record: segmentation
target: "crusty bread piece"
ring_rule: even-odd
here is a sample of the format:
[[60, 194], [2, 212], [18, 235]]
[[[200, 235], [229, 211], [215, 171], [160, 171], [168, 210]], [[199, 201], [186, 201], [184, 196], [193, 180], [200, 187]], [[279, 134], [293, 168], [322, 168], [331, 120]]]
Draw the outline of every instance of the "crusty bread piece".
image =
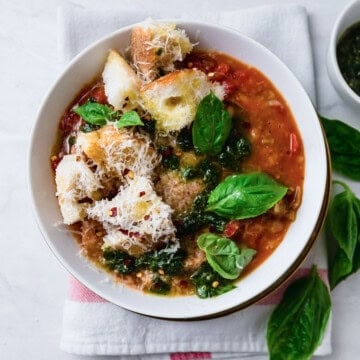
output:
[[88, 167], [81, 157], [75, 154], [68, 154], [70, 155], [65, 155], [57, 167], [55, 178], [57, 189], [57, 194], [61, 212], [64, 219], [64, 223], [69, 225], [74, 223], [83, 219], [85, 215], [85, 210], [86, 204], [80, 204], [79, 200], [86, 198], [92, 199], [95, 192], [102, 187], [95, 175]]
[[184, 30], [177, 29], [175, 24], [171, 23], [150, 22], [133, 29], [131, 39], [131, 55], [132, 61], [140, 77], [146, 82], [154, 80], [159, 74], [159, 70], [169, 72], [174, 70], [174, 63], [177, 61], [182, 61], [186, 55], [192, 50], [193, 46], [186, 34]]
[[130, 110], [136, 108], [138, 104], [137, 102], [141, 81], [137, 76], [134, 71], [121, 55], [116, 50], [110, 50], [102, 75], [104, 84], [105, 92], [109, 103], [117, 110]]
[[77, 151], [84, 152], [88, 158], [95, 162], [98, 167], [97, 171], [103, 171], [114, 176], [122, 177], [125, 170], [130, 170], [135, 174], [149, 176], [158, 162], [158, 157], [154, 147], [149, 137], [134, 131], [128, 128], [117, 129], [112, 123], [95, 131], [88, 133], [79, 133], [76, 142]]
[[104, 237], [104, 247], [110, 247], [123, 249], [131, 254], [139, 254], [153, 249], [156, 244], [165, 243], [175, 239], [175, 229], [171, 217], [173, 211], [170, 206], [163, 201], [155, 192], [152, 182], [148, 177], [137, 176], [120, 188], [118, 194], [110, 200], [104, 199], [99, 201], [95, 201], [93, 205], [87, 209], [88, 217], [99, 221], [103, 224], [104, 228], [107, 233]]
[[158, 72], [156, 58], [156, 47], [149, 47], [153, 36], [153, 31], [150, 29], [146, 29], [142, 27], [137, 27], [132, 30], [131, 41], [131, 58], [133, 63], [139, 74], [144, 81], [150, 81], [154, 80], [157, 76]]
[[[172, 72], [150, 83], [143, 86], [140, 91], [143, 106], [156, 120], [157, 129], [164, 132], [177, 131], [191, 123], [194, 119], [199, 102], [214, 89], [214, 85], [209, 81], [206, 74], [198, 70], [190, 69], [186, 69]], [[217, 91], [217, 96], [221, 96], [220, 91]]]

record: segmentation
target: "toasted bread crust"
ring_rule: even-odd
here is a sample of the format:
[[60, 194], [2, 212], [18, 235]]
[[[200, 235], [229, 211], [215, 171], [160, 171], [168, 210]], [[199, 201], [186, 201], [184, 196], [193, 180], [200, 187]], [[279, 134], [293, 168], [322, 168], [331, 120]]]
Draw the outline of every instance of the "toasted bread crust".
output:
[[151, 82], [152, 83], [145, 84], [141, 87], [140, 92], [142, 94], [146, 93], [146, 92], [154, 90], [154, 89], [159, 87], [176, 86], [184, 78], [185, 78], [190, 75], [195, 71], [191, 69], [184, 69], [182, 70], [177, 70], [163, 76], [156, 80]]
[[153, 35], [153, 31], [150, 29], [146, 29], [139, 27], [133, 29], [131, 37], [131, 57], [132, 61], [139, 70], [139, 74], [143, 77], [145, 81], [151, 81], [155, 79], [157, 75], [156, 56], [156, 49], [149, 47], [149, 43], [152, 39]]

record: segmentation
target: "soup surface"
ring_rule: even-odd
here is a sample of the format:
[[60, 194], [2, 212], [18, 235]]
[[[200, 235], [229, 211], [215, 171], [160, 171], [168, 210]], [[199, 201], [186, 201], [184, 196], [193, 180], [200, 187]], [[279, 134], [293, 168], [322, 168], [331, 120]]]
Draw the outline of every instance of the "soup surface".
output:
[[51, 165], [54, 171], [59, 203], [64, 220], [79, 243], [84, 255], [97, 265], [109, 272], [120, 282], [140, 290], [157, 294], [178, 295], [196, 294], [202, 298], [216, 296], [233, 289], [237, 281], [265, 261], [282, 241], [301, 203], [305, 159], [301, 138], [287, 103], [271, 82], [257, 69], [223, 53], [194, 49], [184, 32], [172, 26], [161, 43], [161, 28], [134, 29], [127, 63], [117, 52], [111, 50], [102, 75], [83, 88], [60, 120], [58, 138], [51, 157]]

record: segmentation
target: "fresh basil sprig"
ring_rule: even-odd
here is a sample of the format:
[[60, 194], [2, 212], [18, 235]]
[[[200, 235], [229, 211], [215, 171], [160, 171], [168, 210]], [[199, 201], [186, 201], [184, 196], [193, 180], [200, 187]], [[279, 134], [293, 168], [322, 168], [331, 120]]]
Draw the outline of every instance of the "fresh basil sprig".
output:
[[136, 111], [127, 111], [129, 112], [125, 112], [115, 124], [117, 128], [120, 128], [130, 126], [144, 126], [144, 124]]
[[283, 198], [287, 191], [287, 187], [278, 183], [271, 177], [265, 173], [251, 173], [247, 174], [241, 174], [229, 176], [214, 189], [209, 196], [207, 209], [205, 210], [214, 212], [219, 215], [231, 219], [242, 219], [255, 217], [265, 212], [272, 207]]
[[113, 110], [110, 106], [90, 101], [88, 101], [83, 105], [75, 107], [73, 111], [82, 117], [86, 123], [90, 124], [94, 126], [103, 126], [107, 124], [107, 122], [112, 122], [116, 121], [115, 126], [119, 128], [130, 126], [143, 126], [144, 124], [136, 111], [128, 111], [121, 115], [119, 111]]
[[321, 121], [324, 128], [330, 149], [332, 164], [334, 169], [340, 173], [354, 180], [360, 180], [360, 132], [354, 128], [338, 120], [330, 120], [324, 117], [320, 116]]
[[106, 125], [107, 121], [113, 121], [120, 116], [119, 111], [114, 111], [111, 107], [94, 102], [89, 101], [82, 105], [76, 107], [72, 110], [83, 118], [85, 122], [89, 123], [89, 124], [102, 126]]
[[347, 185], [339, 181], [333, 181], [345, 189], [333, 198], [329, 211], [327, 219], [327, 237], [329, 260], [329, 275], [330, 285], [332, 289], [340, 282], [357, 271], [360, 267], [360, 201], [350, 189]]
[[321, 279], [318, 274], [316, 266], [313, 266], [311, 274], [295, 281], [289, 286], [285, 292], [282, 300], [270, 316], [267, 326], [267, 343], [270, 355], [270, 360], [305, 360], [310, 359], [313, 353], [322, 340], [328, 321], [331, 309], [331, 299], [327, 287]]
[[212, 233], [203, 233], [198, 237], [197, 242], [199, 248], [205, 252], [207, 260], [211, 267], [223, 278], [232, 280], [238, 278], [243, 269], [249, 264], [256, 252], [255, 250], [246, 248], [240, 249], [232, 240]]
[[192, 138], [195, 149], [204, 154], [214, 155], [220, 153], [229, 135], [231, 128], [231, 118], [229, 113], [224, 108], [224, 104], [212, 92], [200, 101], [192, 128]]

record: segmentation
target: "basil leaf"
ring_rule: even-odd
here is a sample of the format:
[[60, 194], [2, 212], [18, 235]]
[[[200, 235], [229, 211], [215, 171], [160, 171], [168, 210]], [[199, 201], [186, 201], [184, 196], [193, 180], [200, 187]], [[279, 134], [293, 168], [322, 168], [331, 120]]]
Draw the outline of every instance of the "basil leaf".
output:
[[212, 154], [212, 155], [220, 153], [229, 135], [231, 128], [231, 118], [228, 112], [224, 109], [224, 105], [212, 92], [202, 99], [198, 107], [192, 129], [192, 138], [195, 149], [204, 154]]
[[240, 249], [234, 242], [227, 238], [210, 233], [205, 233], [200, 235], [197, 241], [199, 248], [205, 252], [207, 260], [211, 267], [221, 276], [226, 279], [236, 279], [247, 265], [249, 264], [256, 252], [255, 250], [246, 248]]
[[[345, 191], [344, 191], [336, 195], [332, 201], [328, 216], [328, 223], [329, 229], [339, 246], [345, 253], [348, 258], [352, 259], [358, 239], [359, 234], [357, 220], [357, 215], [355, 211], [355, 205], [356, 197], [345, 184]], [[343, 187], [342, 183], [338, 183]]]
[[360, 180], [360, 132], [356, 129], [338, 120], [330, 120], [324, 117], [319, 116], [323, 125], [329, 145], [332, 163], [333, 168], [340, 173], [354, 180]]
[[125, 112], [115, 124], [117, 128], [120, 128], [130, 126], [144, 126], [144, 124], [136, 111], [127, 111], [129, 112]]
[[267, 343], [271, 360], [301, 360], [310, 359], [313, 353], [322, 340], [330, 314], [331, 308], [331, 301], [327, 287], [318, 275], [316, 266], [313, 266], [311, 274], [295, 281], [289, 286], [284, 294], [283, 299], [270, 316], [267, 326]]
[[115, 113], [109, 106], [100, 104], [95, 102], [89, 101], [83, 105], [77, 107], [73, 109], [74, 112], [81, 116], [84, 120], [86, 122], [93, 125], [97, 125], [101, 126], [106, 125], [107, 121], [112, 121]]
[[208, 200], [208, 204], [207, 211], [212, 211], [221, 216], [231, 219], [242, 219], [255, 217], [265, 212], [272, 207], [283, 198], [287, 191], [287, 187], [278, 183], [271, 177], [265, 173], [249, 173], [229, 176], [212, 191]]
[[344, 191], [335, 195], [331, 203], [327, 219], [327, 239], [329, 262], [329, 277], [331, 289], [335, 288], [337, 284], [358, 270], [360, 266], [360, 201], [354, 194], [347, 185], [339, 181], [333, 182], [343, 187]]

